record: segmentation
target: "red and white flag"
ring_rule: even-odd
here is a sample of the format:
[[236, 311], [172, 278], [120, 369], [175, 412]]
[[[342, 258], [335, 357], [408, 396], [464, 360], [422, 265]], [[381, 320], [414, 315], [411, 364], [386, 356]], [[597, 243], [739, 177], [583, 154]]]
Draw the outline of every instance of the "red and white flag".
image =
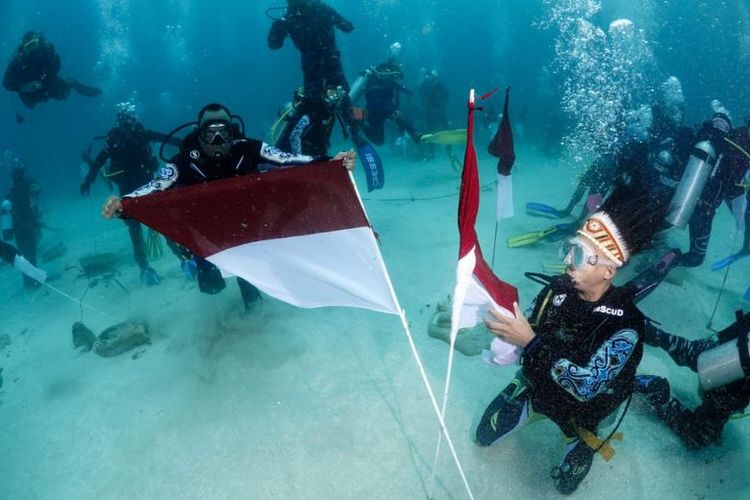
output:
[[510, 86], [506, 90], [502, 120], [497, 132], [488, 146], [488, 152], [492, 155], [498, 158], [496, 185], [496, 218], [498, 221], [504, 218], [511, 218], [514, 214], [511, 170], [515, 161], [515, 155], [512, 130], [510, 122], [509, 111], [509, 100]]
[[216, 265], [225, 274], [241, 277], [271, 296], [299, 307], [310, 308], [328, 306], [358, 307], [398, 315], [399, 311], [375, 237], [351, 178], [339, 160], [214, 181], [123, 200], [123, 217], [136, 219]]
[[[456, 285], [453, 293], [451, 338], [454, 343], [458, 329], [475, 326], [488, 317], [488, 308], [499, 309], [503, 314], [513, 317], [513, 303], [518, 301], [518, 293], [516, 288], [509, 284], [500, 280], [484, 260], [475, 229], [475, 224], [479, 206], [480, 187], [476, 155], [473, 138], [475, 105], [473, 91], [468, 104], [469, 108], [466, 146], [459, 202], [458, 221], [460, 237], [460, 246]], [[517, 358], [515, 347], [494, 338], [491, 362], [499, 363], [511, 363]]]

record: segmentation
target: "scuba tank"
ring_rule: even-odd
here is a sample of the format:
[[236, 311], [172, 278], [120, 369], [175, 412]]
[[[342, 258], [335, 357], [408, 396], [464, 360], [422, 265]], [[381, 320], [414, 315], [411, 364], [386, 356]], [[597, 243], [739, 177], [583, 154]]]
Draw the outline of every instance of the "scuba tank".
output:
[[353, 103], [360, 98], [370, 77], [373, 73], [371, 69], [366, 70], [362, 71], [350, 87], [349, 94], [350, 101]]
[[718, 161], [715, 149], [709, 141], [701, 141], [696, 144], [689, 159], [671, 202], [669, 213], [666, 218], [667, 222], [676, 227], [683, 228], [687, 225], [693, 213], [712, 170]]
[[744, 313], [740, 310], [735, 313], [736, 322], [716, 334], [719, 345], [700, 354], [697, 361], [697, 366], [701, 387], [705, 390], [710, 390], [743, 378], [750, 375], [750, 347], [748, 337], [750, 333], [750, 312]]
[[8, 241], [13, 239], [13, 233], [12, 204], [10, 200], [4, 200], [0, 209], [0, 225], [2, 229], [2, 237], [4, 241]]
[[735, 340], [721, 344], [700, 354], [697, 361], [697, 369], [702, 389], [707, 391], [741, 379], [750, 375], [750, 341], [746, 332]]

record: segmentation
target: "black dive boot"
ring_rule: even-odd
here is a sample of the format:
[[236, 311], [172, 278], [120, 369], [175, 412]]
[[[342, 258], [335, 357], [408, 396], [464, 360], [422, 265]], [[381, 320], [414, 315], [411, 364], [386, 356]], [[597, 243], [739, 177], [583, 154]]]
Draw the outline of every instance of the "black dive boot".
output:
[[565, 456], [559, 466], [554, 467], [550, 473], [557, 491], [562, 494], [567, 495], [573, 493], [588, 473], [592, 464], [595, 451], [579, 438], [576, 438], [568, 445]]

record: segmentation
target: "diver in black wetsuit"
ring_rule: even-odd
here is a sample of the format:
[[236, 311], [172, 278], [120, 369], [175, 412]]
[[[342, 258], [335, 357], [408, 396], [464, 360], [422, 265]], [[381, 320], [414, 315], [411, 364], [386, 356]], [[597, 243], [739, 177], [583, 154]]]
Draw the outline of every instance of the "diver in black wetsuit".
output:
[[[440, 78], [436, 69], [426, 73], [418, 89], [422, 103], [423, 123], [423, 130], [430, 132], [434, 132], [447, 129], [449, 125], [449, 121], [447, 117], [446, 110], [449, 96], [449, 92], [447, 87]], [[431, 159], [435, 156], [435, 144], [427, 144], [427, 157]], [[450, 156], [451, 150], [450, 145], [446, 145], [446, 149]]]
[[329, 90], [324, 99], [307, 97], [303, 88], [298, 88], [294, 93], [292, 101], [280, 112], [280, 116], [273, 128], [271, 144], [281, 150], [297, 154], [316, 156], [327, 155], [330, 147], [330, 138], [336, 119], [336, 112], [344, 97], [344, 90]]
[[[38, 204], [39, 186], [27, 175], [25, 167], [21, 163], [14, 165], [12, 172], [12, 183], [7, 198], [12, 204], [13, 208], [12, 218], [13, 224], [13, 232], [18, 250], [32, 265], [36, 264], [37, 249], [41, 236], [42, 225], [40, 208]], [[39, 282], [32, 279], [28, 276], [23, 275], [24, 288], [34, 288], [39, 286]]]
[[[702, 448], [717, 442], [731, 415], [742, 412], [750, 403], [750, 375], [702, 393], [701, 404], [693, 410], [687, 407], [671, 393], [670, 384], [666, 378], [653, 375], [637, 375], [635, 392], [641, 394], [651, 406], [658, 417], [664, 421], [680, 438], [690, 448]], [[740, 348], [748, 346], [747, 336], [750, 329], [750, 313], [739, 313], [735, 323], [718, 334], [718, 340], [711, 338], [691, 340], [665, 332], [648, 323], [644, 340], [649, 345], [660, 348], [667, 352], [678, 366], [686, 366], [694, 371], [698, 372], [698, 357], [705, 352], [727, 342], [739, 343]]]
[[587, 202], [580, 216], [581, 220], [602, 201], [616, 183], [634, 183], [650, 194], [653, 203], [668, 204], [678, 183], [696, 140], [693, 129], [683, 125], [684, 109], [684, 99], [679, 80], [672, 75], [661, 84], [659, 93], [649, 112], [639, 110], [633, 114], [624, 137], [624, 143], [617, 151], [598, 157], [583, 175], [567, 206], [558, 212], [558, 216], [568, 216], [588, 190]]
[[[220, 104], [209, 104], [199, 112], [195, 130], [182, 141], [180, 152], [164, 165], [155, 179], [125, 196], [130, 197], [145, 196], [156, 192], [242, 175], [258, 173], [261, 165], [266, 170], [304, 164], [329, 158], [290, 154], [281, 151], [261, 141], [245, 137], [240, 124], [242, 120]], [[219, 269], [206, 260], [187, 253], [184, 258], [195, 262], [197, 266], [197, 280], [201, 291], [210, 294], [218, 293], [226, 286]], [[256, 287], [241, 278], [237, 278], [245, 307], [248, 311], [260, 298], [260, 293]], [[111, 197], [104, 203], [103, 214], [105, 218], [118, 217], [122, 209], [120, 197]], [[338, 153], [333, 159], [344, 159], [345, 166], [353, 169], [356, 159], [354, 151]]]
[[[151, 150], [150, 142], [163, 142], [167, 135], [146, 129], [137, 119], [133, 103], [124, 102], [117, 105], [117, 125], [108, 132], [104, 139], [104, 146], [94, 160], [90, 158], [90, 150], [84, 153], [84, 160], [89, 164], [89, 171], [80, 187], [81, 195], [88, 195], [91, 187], [105, 163], [109, 162], [108, 172], [104, 175], [107, 180], [115, 183], [121, 196], [129, 193], [152, 180], [159, 163]], [[160, 280], [155, 270], [149, 266], [141, 224], [138, 221], [127, 219], [123, 221], [127, 224], [135, 259], [141, 273], [141, 281], [149, 286], [158, 284]], [[180, 142], [175, 139], [169, 143], [179, 147]]]
[[708, 141], [713, 147], [718, 158], [710, 174], [689, 222], [690, 250], [684, 254], [681, 264], [687, 267], [696, 267], [704, 262], [716, 210], [724, 200], [734, 215], [737, 226], [742, 226], [744, 220], [744, 239], [741, 254], [750, 253], [750, 208], [747, 208], [746, 201], [748, 197], [747, 188], [743, 183], [747, 177], [750, 166], [750, 125], [733, 129], [729, 116], [723, 110], [714, 114], [711, 120], [705, 122], [698, 135], [700, 140]]
[[58, 75], [61, 67], [60, 59], [52, 43], [47, 42], [41, 33], [30, 31], [25, 34], [6, 70], [3, 81], [3, 86], [10, 91], [17, 92], [20, 98], [26, 107], [31, 108], [50, 99], [65, 100], [70, 93], [71, 89], [84, 96], [94, 97], [102, 94], [100, 89], [82, 84], [71, 78], [63, 78]]
[[[289, 36], [301, 54], [305, 96], [309, 99], [325, 99], [328, 89], [336, 90], [340, 86], [344, 92], [341, 104], [341, 117], [351, 129], [351, 104], [348, 96], [349, 84], [344, 74], [340, 52], [336, 44], [335, 28], [349, 34], [354, 28], [353, 24], [328, 5], [319, 0], [287, 0], [288, 7], [284, 16], [274, 21], [268, 33], [267, 42], [270, 48], [276, 50], [283, 46], [285, 38]], [[349, 131], [356, 135], [355, 129]]]
[[411, 92], [403, 84], [404, 75], [402, 66], [394, 57], [368, 70], [368, 76], [364, 88], [364, 96], [366, 112], [362, 128], [366, 136], [376, 145], [382, 145], [385, 140], [385, 121], [394, 120], [400, 133], [407, 132], [415, 142], [419, 143], [421, 135], [417, 133], [413, 124], [400, 115], [400, 94], [404, 93], [411, 96]]
[[560, 427], [568, 443], [562, 462], [550, 472], [555, 486], [560, 493], [569, 494], [576, 490], [589, 471], [595, 453], [607, 445], [607, 439], [601, 440], [596, 435], [601, 422], [632, 395], [636, 369], [643, 352], [642, 337], [646, 319], [634, 304], [637, 294], [629, 287], [615, 287], [610, 283], [618, 269], [650, 242], [658, 226], [654, 223], [664, 214], [653, 212], [631, 188], [618, 185], [599, 211], [589, 217], [563, 251], [568, 274], [556, 278], [536, 297], [527, 320], [515, 304], [515, 318], [509, 318], [496, 311], [485, 324], [500, 340], [523, 349], [519, 375], [487, 407], [476, 431], [476, 442], [482, 446], [488, 446], [502, 439], [515, 430], [533, 422], [535, 414], [548, 417]]

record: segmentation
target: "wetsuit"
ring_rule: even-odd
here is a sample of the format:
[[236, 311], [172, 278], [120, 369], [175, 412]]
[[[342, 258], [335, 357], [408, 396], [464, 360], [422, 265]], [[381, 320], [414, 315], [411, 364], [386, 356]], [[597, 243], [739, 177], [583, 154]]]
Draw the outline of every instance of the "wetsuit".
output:
[[[699, 134], [699, 140], [709, 140], [720, 157], [717, 166], [713, 168], [689, 222], [690, 250], [683, 257], [682, 265], [689, 267], [698, 266], [704, 261], [711, 233], [713, 220], [718, 207], [723, 200], [732, 208], [735, 200], [747, 199], [747, 193], [741, 185], [750, 167], [750, 129], [746, 126], [726, 132], [716, 129], [709, 120]], [[750, 251], [750, 241], [747, 224], [745, 224], [743, 251]], [[750, 218], [750, 213], [746, 210], [744, 214], [735, 214], [736, 219], [744, 217], [746, 223]]]
[[[38, 186], [22, 172], [16, 171], [13, 175], [13, 182], [7, 198], [13, 204], [13, 229], [18, 252], [26, 258], [32, 265], [36, 265], [37, 248], [41, 237], [41, 216], [38, 204]], [[38, 282], [24, 274], [23, 279], [25, 288], [31, 288], [39, 286]]]
[[[105, 163], [109, 162], [108, 171], [105, 175], [106, 179], [115, 183], [118, 187], [120, 197], [151, 181], [158, 166], [158, 162], [151, 149], [150, 142], [162, 142], [167, 135], [145, 129], [141, 123], [135, 122], [132, 127], [116, 127], [110, 130], [104, 139], [104, 146], [94, 160], [89, 162], [89, 171], [80, 187], [81, 194], [89, 194], [90, 185], [94, 182]], [[140, 222], [130, 219], [124, 219], [128, 229], [133, 249], [135, 261], [141, 270], [149, 269], [142, 228]], [[178, 141], [173, 145], [179, 145]]]
[[[422, 103], [424, 123], [423, 124], [423, 130], [434, 132], [447, 129], [450, 124], [446, 115], [446, 110], [449, 94], [448, 89], [442, 81], [434, 74], [428, 74], [419, 87], [419, 91]], [[435, 144], [427, 144], [428, 158], [432, 158], [435, 154]], [[447, 144], [445, 148], [450, 157], [453, 148]]]
[[399, 133], [407, 132], [415, 141], [419, 142], [419, 135], [412, 124], [401, 116], [399, 112], [400, 102], [400, 93], [411, 93], [401, 82], [403, 75], [399, 69], [395, 69], [390, 61], [380, 65], [373, 70], [366, 83], [364, 93], [365, 105], [367, 112], [363, 128], [365, 134], [375, 145], [383, 145], [385, 138], [385, 122], [392, 119], [399, 129]]
[[[212, 158], [205, 154], [201, 148], [196, 134], [194, 131], [183, 141], [180, 152], [161, 168], [156, 178], [145, 185], [124, 196], [127, 197], [139, 197], [166, 190], [237, 176], [262, 172], [284, 167], [295, 166], [329, 158], [299, 155], [283, 152], [261, 141], [249, 138], [233, 139], [229, 155], [219, 158]], [[192, 255], [183, 256], [194, 259], [197, 265], [197, 277], [200, 291], [211, 294], [218, 293], [226, 286], [218, 269], [208, 261]], [[259, 299], [260, 295], [256, 287], [241, 278], [237, 279], [246, 308], [248, 308]]]
[[587, 302], [580, 298], [567, 275], [557, 277], [536, 297], [529, 318], [537, 336], [524, 348], [521, 358], [522, 369], [517, 378], [486, 408], [476, 432], [477, 443], [488, 447], [531, 421], [534, 414], [542, 414], [555, 422], [570, 441], [563, 462], [551, 472], [558, 492], [569, 493], [573, 492], [590, 468], [594, 451], [579, 438], [584, 430], [596, 434], [599, 423], [618, 408], [632, 393], [636, 368], [642, 356], [642, 334], [644, 327], [644, 317], [634, 304], [632, 290], [611, 286], [597, 302]]
[[317, 1], [301, 2], [289, 6], [284, 17], [273, 22], [268, 34], [267, 41], [269, 48], [276, 50], [282, 47], [287, 36], [291, 38], [296, 48], [300, 51], [305, 94], [310, 99], [325, 99], [327, 89], [335, 89], [340, 85], [345, 92], [341, 105], [341, 116], [348, 124], [351, 119], [351, 103], [348, 97], [349, 84], [344, 74], [340, 52], [336, 45], [335, 28], [349, 34], [354, 28], [353, 24], [328, 5]]
[[[650, 129], [649, 141], [645, 142], [632, 141], [626, 145], [617, 157], [617, 168], [619, 172], [617, 181], [636, 185], [639, 191], [647, 194], [649, 200], [657, 213], [666, 213], [682, 176], [683, 171], [695, 143], [695, 134], [690, 127], [677, 127], [655, 126]], [[663, 230], [669, 226], [665, 219], [660, 222]]]
[[[84, 95], [95, 96], [101, 93], [99, 89], [81, 84], [71, 78], [63, 78], [58, 75], [61, 67], [60, 59], [52, 43], [47, 42], [43, 37], [39, 36], [38, 46], [33, 50], [25, 50], [23, 43], [18, 49], [9, 63], [4, 76], [3, 85], [9, 91], [18, 92], [20, 98], [26, 107], [32, 108], [39, 103], [52, 99], [63, 100], [68, 97], [72, 88]], [[26, 42], [30, 33], [23, 38]]]
[[[666, 378], [650, 375], [639, 375], [637, 379], [636, 392], [644, 395], [658, 416], [691, 448], [701, 448], [717, 442], [731, 414], [742, 412], [750, 403], [750, 376], [708, 391], [702, 394], [702, 403], [692, 410], [671, 394], [670, 384]], [[686, 366], [697, 372], [697, 360], [700, 354], [719, 345], [719, 341], [709, 338], [691, 340], [665, 332], [649, 324], [646, 329], [645, 343], [665, 350], [678, 366]], [[746, 335], [750, 329], [750, 315], [747, 315], [732, 326], [738, 330], [735, 335]], [[727, 340], [732, 342], [736, 341], [736, 337]]]
[[292, 109], [284, 119], [283, 130], [273, 145], [281, 150], [297, 154], [316, 156], [327, 155], [330, 145], [330, 137], [336, 120], [335, 111], [335, 105], [331, 104], [320, 98], [310, 98], [306, 96], [296, 94]]
[[448, 120], [446, 114], [446, 110], [449, 94], [448, 89], [444, 83], [436, 76], [427, 75], [419, 87], [419, 91], [422, 101], [425, 125], [426, 130], [433, 132], [444, 129], [448, 127]]

